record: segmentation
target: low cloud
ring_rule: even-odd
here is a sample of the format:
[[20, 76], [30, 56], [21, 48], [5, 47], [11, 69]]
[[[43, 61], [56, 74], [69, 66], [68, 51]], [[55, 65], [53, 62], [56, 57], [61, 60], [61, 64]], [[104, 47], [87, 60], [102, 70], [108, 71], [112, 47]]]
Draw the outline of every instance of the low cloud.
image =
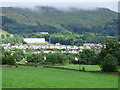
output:
[[95, 10], [99, 7], [108, 8], [112, 10], [117, 11], [118, 6], [117, 3], [113, 2], [76, 2], [78, 3], [74, 2], [63, 2], [65, 3], [61, 2], [57, 2], [45, 3], [39, 3], [41, 2], [35, 3], [37, 2], [29, 3], [30, 2], [26, 3], [27, 2], [21, 3], [15, 3], [11, 2], [13, 3], [6, 3], [8, 2], [2, 4], [4, 5], [1, 6], [6, 7], [17, 7], [24, 8], [28, 8], [32, 10], [35, 10], [36, 8], [36, 6], [40, 6], [44, 7], [42, 6], [46, 7], [44, 6], [53, 7], [59, 10], [68, 11], [72, 10], [76, 8], [76, 9], [89, 10]]

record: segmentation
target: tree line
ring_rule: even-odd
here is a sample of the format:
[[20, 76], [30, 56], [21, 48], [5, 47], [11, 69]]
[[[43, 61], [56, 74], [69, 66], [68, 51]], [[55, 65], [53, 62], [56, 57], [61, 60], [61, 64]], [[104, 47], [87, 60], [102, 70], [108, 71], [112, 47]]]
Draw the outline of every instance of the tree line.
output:
[[[100, 65], [100, 66], [102, 69], [102, 71], [110, 72], [117, 71], [118, 67], [119, 64], [120, 66], [120, 45], [118, 41], [114, 40], [106, 40], [105, 45], [106, 46], [102, 48], [101, 52], [97, 54], [92, 50], [85, 49], [81, 52], [75, 54], [71, 53], [42, 53], [38, 54], [30, 53], [25, 54], [21, 49], [14, 49], [10, 51], [12, 52], [8, 51], [5, 51], [3, 47], [0, 47], [3, 49], [1, 49], [3, 54], [2, 57], [2, 64], [15, 64], [16, 60], [18, 62], [24, 59], [26, 59], [28, 62], [29, 63], [43, 65], [47, 65], [64, 64], [77, 64], [81, 63], [79, 64], [92, 65]], [[75, 58], [78, 58], [78, 60], [75, 60]]]
[[[14, 34], [18, 34], [20, 37], [31, 38], [36, 37], [34, 38], [39, 38], [41, 37], [46, 38], [46, 42], [47, 41], [51, 40], [51, 44], [52, 42], [53, 44], [58, 42], [65, 45], [81, 45], [86, 42], [97, 43], [104, 43], [104, 40], [111, 39], [116, 39], [117, 41], [118, 30], [117, 32], [118, 25], [118, 21], [117, 19], [113, 19], [111, 22], [107, 22], [104, 26], [94, 26], [90, 28], [86, 27], [81, 24], [77, 24], [73, 23], [69, 24], [61, 24], [61, 26], [59, 28], [55, 26], [45, 25], [47, 24], [42, 25], [38, 22], [36, 26], [34, 26], [23, 24], [18, 23], [14, 20], [7, 18], [9, 17], [3, 16], [2, 17], [2, 21], [3, 21], [2, 25], [2, 29], [10, 33]], [[50, 34], [48, 35], [41, 35], [40, 32], [47, 32]], [[8, 40], [4, 40], [3, 42], [7, 43], [8, 41]], [[0, 36], [3, 38], [4, 38], [4, 35]], [[6, 39], [9, 39], [11, 42], [11, 38], [10, 40], [9, 37]]]

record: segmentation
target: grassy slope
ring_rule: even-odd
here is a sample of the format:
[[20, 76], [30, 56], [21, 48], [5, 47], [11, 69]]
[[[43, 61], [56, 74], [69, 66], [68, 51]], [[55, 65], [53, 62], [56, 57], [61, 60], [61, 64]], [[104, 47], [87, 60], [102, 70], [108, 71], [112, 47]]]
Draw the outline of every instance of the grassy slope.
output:
[[3, 68], [2, 71], [2, 84], [3, 88], [117, 88], [118, 86], [118, 77], [119, 76], [115, 75], [99, 74], [83, 72], [74, 71], [66, 70], [60, 70], [56, 69], [44, 68], [38, 67], [40, 68], [32, 67], [25, 66], [21, 68]]
[[7, 34], [9, 33], [5, 31], [0, 29], [0, 33], [1, 31], [0, 35], [3, 34]]
[[103, 25], [107, 22], [112, 20], [113, 18], [117, 18], [117, 13], [114, 12], [108, 9], [100, 9], [93, 11], [76, 10], [75, 12], [75, 10], [70, 12], [69, 11], [65, 12], [54, 9], [53, 8], [54, 12], [49, 12], [50, 8], [44, 9], [44, 11], [43, 12], [30, 10], [28, 9], [12, 8], [3, 8], [3, 14], [1, 15], [6, 16], [11, 19], [15, 20], [19, 23], [27, 24], [32, 25], [37, 25], [36, 21], [39, 22], [41, 23], [39, 24], [45, 24], [58, 27], [62, 24], [68, 24], [72, 23], [81, 24], [86, 27], [96, 26], [99, 25]]
[[[99, 65], [80, 65], [81, 70], [83, 66], [84, 68], [85, 66], [85, 70], [88, 71], [101, 71], [101, 69]], [[63, 67], [68, 68], [75, 69], [79, 70], [79, 65], [78, 65], [68, 64], [70, 65], [66, 65], [54, 66], [57, 67]], [[119, 65], [118, 70], [120, 73], [120, 67]]]
[[[80, 65], [81, 69], [83, 68], [81, 67], [85, 67], [85, 70], [90, 71], [101, 71], [101, 68], [97, 65]], [[63, 67], [68, 68], [75, 69], [79, 70], [79, 65], [62, 65], [57, 67]]]
[[58, 28], [62, 29], [63, 32], [67, 32], [72, 33], [71, 31], [66, 29], [61, 26], [61, 24], [67, 25], [70, 24], [81, 24], [85, 27], [100, 26], [98, 25], [103, 26], [106, 22], [110, 22], [112, 19], [116, 19], [117, 17], [117, 13], [108, 9], [99, 9], [91, 11], [87, 10], [83, 11], [85, 10], [81, 10], [67, 11], [68, 12], [57, 10], [54, 8], [50, 9], [50, 7], [47, 7], [49, 8], [43, 10], [42, 12], [37, 9], [35, 11], [33, 10], [17, 8], [13, 7], [15, 8], [8, 7], [4, 7], [2, 8], [3, 10], [2, 15], [8, 17], [10, 19], [14, 20], [18, 23], [29, 25], [37, 25], [37, 23], [40, 23], [41, 25], [45, 24], [43, 25], [48, 25]]
[[0, 29], [0, 36], [2, 34], [7, 35], [5, 34], [10, 34], [10, 36], [13, 36], [13, 34], [11, 34], [6, 31]]

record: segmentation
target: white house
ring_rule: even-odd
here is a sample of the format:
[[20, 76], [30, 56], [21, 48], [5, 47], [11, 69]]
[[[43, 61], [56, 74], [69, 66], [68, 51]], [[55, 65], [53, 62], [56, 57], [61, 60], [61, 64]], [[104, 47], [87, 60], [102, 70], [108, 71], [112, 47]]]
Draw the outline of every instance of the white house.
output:
[[45, 43], [45, 38], [24, 38], [24, 41], [28, 43]]
[[42, 34], [48, 34], [48, 32], [39, 32]]
[[2, 44], [4, 43], [0, 44], [0, 46], [6, 47], [10, 46], [10, 43], [6, 44]]

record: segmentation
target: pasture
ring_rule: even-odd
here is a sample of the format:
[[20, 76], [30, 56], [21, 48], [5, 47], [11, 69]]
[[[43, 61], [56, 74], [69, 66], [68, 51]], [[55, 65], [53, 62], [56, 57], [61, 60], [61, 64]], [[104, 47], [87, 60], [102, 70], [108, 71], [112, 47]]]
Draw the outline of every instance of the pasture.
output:
[[66, 70], [55, 69], [39, 67], [38, 68], [31, 66], [19, 66], [22, 68], [10, 68], [6, 67], [2, 68], [2, 87], [5, 88], [117, 88], [118, 86], [118, 75], [104, 74], [95, 73], [85, 72], [74, 71]]
[[[81, 70], [83, 66], [85, 69], [85, 70], [90, 71], [101, 71], [101, 67], [100, 69], [99, 65], [80, 65]], [[61, 65], [56, 67], [63, 67], [68, 68], [75, 69], [79, 70], [79, 65], [78, 64], [74, 65], [73, 64], [70, 64], [66, 65]]]

